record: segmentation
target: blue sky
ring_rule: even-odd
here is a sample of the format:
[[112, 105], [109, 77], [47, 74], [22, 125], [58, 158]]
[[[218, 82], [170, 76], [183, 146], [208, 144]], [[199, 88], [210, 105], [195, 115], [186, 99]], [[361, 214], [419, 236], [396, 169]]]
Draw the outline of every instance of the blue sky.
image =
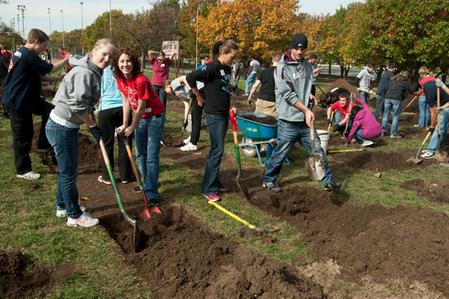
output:
[[[63, 10], [64, 30], [69, 31], [77, 28], [81, 28], [81, 7], [80, 0], [9, 0], [9, 4], [0, 4], [0, 17], [2, 21], [9, 25], [12, 19], [16, 19], [17, 13], [17, 4], [26, 5], [24, 24], [25, 32], [34, 27], [42, 29], [48, 33], [50, 25], [49, 19], [48, 8], [50, 8], [51, 24], [53, 30], [62, 31], [62, 22], [61, 9]], [[332, 13], [341, 5], [345, 6], [356, 1], [346, 0], [301, 0], [301, 12], [306, 12], [312, 14], [323, 14]], [[84, 26], [91, 24], [97, 16], [109, 10], [109, 0], [83, 0], [83, 22]], [[121, 9], [126, 13], [133, 12], [142, 8], [149, 8], [154, 0], [110, 0], [113, 9]]]

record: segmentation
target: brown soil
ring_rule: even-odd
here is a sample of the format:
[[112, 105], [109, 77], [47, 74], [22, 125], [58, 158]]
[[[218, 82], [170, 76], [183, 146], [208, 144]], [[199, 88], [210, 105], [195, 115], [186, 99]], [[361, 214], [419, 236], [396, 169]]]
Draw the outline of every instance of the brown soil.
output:
[[420, 168], [429, 166], [435, 163], [436, 160], [424, 160], [421, 164], [417, 165], [413, 163], [407, 162], [408, 158], [416, 156], [416, 152], [409, 150], [405, 150], [398, 152], [390, 152], [392, 153], [361, 151], [363, 152], [354, 152], [335, 154], [331, 154], [331, 163], [338, 165], [336, 167], [345, 166], [357, 169], [380, 171], [385, 171], [393, 169], [400, 170], [404, 170], [414, 168]]
[[254, 121], [259, 123], [271, 125], [276, 125], [277, 123], [277, 122], [276, 118], [267, 115], [266, 117], [258, 117], [255, 115], [249, 114], [247, 115], [240, 115], [240, 117], [246, 119]]
[[317, 260], [324, 260], [335, 259], [343, 268], [342, 275], [344, 279], [358, 281], [367, 275], [373, 277], [374, 281], [385, 282], [389, 279], [401, 278], [407, 281], [418, 281], [423, 282], [449, 296], [449, 236], [447, 232], [449, 228], [449, 218], [444, 214], [430, 210], [396, 207], [391, 209], [387, 209], [380, 206], [370, 206], [360, 207], [345, 203], [333, 201], [330, 194], [313, 189], [309, 190], [294, 188], [275, 195], [266, 191], [262, 191], [252, 198], [251, 202], [255, 205], [295, 226], [301, 232], [308, 245], [311, 255]]
[[67, 264], [60, 265], [55, 271], [51, 272], [45, 267], [41, 266], [32, 266], [33, 270], [30, 271], [32, 264], [29, 258], [19, 252], [6, 252], [0, 251], [0, 298], [43, 298], [51, 290], [53, 286], [70, 277], [74, 272], [72, 267]]
[[[270, 261], [264, 257], [245, 248], [219, 234], [207, 230], [181, 208], [174, 206], [165, 206], [163, 214], [140, 226], [145, 239], [144, 249], [137, 254], [131, 253], [130, 243], [118, 241], [127, 253], [127, 260], [136, 268], [139, 275], [148, 282], [151, 288], [154, 298], [251, 298], [255, 297], [268, 298], [323, 298], [322, 288], [307, 278], [299, 276], [291, 266]], [[114, 215], [102, 219], [102, 224], [109, 230], [112, 237], [117, 240], [130, 240], [130, 225]]]
[[406, 189], [415, 191], [421, 196], [426, 197], [432, 201], [441, 202], [449, 202], [449, 196], [448, 192], [449, 188], [449, 183], [445, 180], [429, 184], [426, 184], [423, 180], [419, 179], [414, 179], [405, 182], [401, 184], [401, 187]]

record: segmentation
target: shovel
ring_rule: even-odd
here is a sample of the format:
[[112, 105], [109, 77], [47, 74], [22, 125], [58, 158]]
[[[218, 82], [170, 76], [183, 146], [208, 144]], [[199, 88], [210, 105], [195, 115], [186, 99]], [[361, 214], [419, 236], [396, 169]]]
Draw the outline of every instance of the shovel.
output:
[[421, 163], [423, 160], [419, 158], [419, 156], [421, 152], [422, 148], [428, 139], [431, 134], [431, 132], [429, 131], [426, 136], [422, 143], [421, 144], [416, 154], [416, 157], [411, 157], [406, 161], [408, 162], [416, 164], [416, 165]]
[[121, 195], [116, 182], [115, 179], [110, 162], [104, 143], [102, 139], [100, 139], [99, 143], [103, 159], [108, 172], [108, 174], [112, 183], [116, 201], [119, 208], [126, 221], [128, 221], [133, 227], [133, 244], [134, 250], [136, 253], [139, 249], [140, 241], [141, 234], [138, 228], [139, 224], [138, 218], [134, 219], [129, 216], [125, 210]]
[[161, 213], [160, 209], [156, 206], [155, 206], [151, 208], [149, 206], [149, 201], [144, 191], [144, 188], [142, 180], [134, 159], [131, 148], [129, 144], [129, 139], [126, 137], [122, 137], [121, 135], [121, 138], [123, 138], [128, 156], [131, 163], [132, 169], [137, 181], [139, 182], [139, 187], [144, 198], [145, 207], [139, 212], [139, 214], [143, 219], [147, 220], [151, 219], [151, 212], [155, 213], [156, 214], [161, 214]]
[[416, 95], [416, 96], [412, 98], [406, 106], [406, 107], [403, 108], [401, 112], [402, 114], [410, 105], [411, 107], [411, 105], [418, 97], [418, 95]]
[[239, 149], [237, 133], [237, 128], [236, 119], [233, 111], [231, 109], [230, 114], [230, 118], [232, 129], [234, 143], [234, 147], [235, 153], [238, 169], [237, 175], [235, 179], [237, 185], [240, 190], [244, 195], [247, 200], [251, 199], [250, 198], [250, 195], [248, 190], [246, 186], [242, 186], [239, 181], [239, 179], [241, 171], [241, 162]]
[[315, 153], [314, 136], [314, 127], [313, 122], [311, 122], [310, 129], [311, 152], [311, 156], [307, 159], [305, 161], [305, 167], [308, 173], [310, 178], [314, 181], [320, 181], [323, 179], [324, 175], [324, 163], [323, 158], [321, 154]]

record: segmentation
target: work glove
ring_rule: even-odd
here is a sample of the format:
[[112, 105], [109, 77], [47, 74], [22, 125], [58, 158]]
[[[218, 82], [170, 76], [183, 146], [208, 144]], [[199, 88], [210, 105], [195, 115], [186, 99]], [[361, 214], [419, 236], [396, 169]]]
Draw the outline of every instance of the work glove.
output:
[[443, 88], [447, 86], [439, 79], [436, 79], [435, 81], [435, 85], [440, 88]]
[[327, 118], [326, 121], [326, 122], [328, 125], [332, 123], [331, 119]]
[[92, 135], [96, 140], [98, 142], [99, 142], [103, 134], [102, 131], [98, 125], [94, 125], [96, 126], [90, 128], [90, 131]]
[[340, 126], [338, 123], [334, 124], [332, 127], [332, 131], [335, 132], [339, 130]]
[[428, 132], [433, 133], [435, 129], [436, 128], [430, 127], [427, 128]]

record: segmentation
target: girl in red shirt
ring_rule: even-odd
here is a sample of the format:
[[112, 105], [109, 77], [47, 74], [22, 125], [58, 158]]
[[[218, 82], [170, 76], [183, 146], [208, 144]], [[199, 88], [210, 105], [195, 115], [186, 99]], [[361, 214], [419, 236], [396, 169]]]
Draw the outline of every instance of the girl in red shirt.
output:
[[[115, 74], [118, 88], [123, 95], [123, 125], [118, 129], [126, 136], [130, 136], [135, 130], [136, 151], [137, 163], [143, 179], [144, 185], [144, 191], [152, 206], [157, 206], [160, 202], [160, 195], [158, 191], [159, 163], [160, 143], [165, 123], [165, 109], [158, 96], [153, 89], [149, 80], [140, 70], [140, 63], [137, 57], [128, 49], [120, 49], [115, 60]], [[130, 115], [131, 107], [134, 113], [131, 125], [127, 125]]]

